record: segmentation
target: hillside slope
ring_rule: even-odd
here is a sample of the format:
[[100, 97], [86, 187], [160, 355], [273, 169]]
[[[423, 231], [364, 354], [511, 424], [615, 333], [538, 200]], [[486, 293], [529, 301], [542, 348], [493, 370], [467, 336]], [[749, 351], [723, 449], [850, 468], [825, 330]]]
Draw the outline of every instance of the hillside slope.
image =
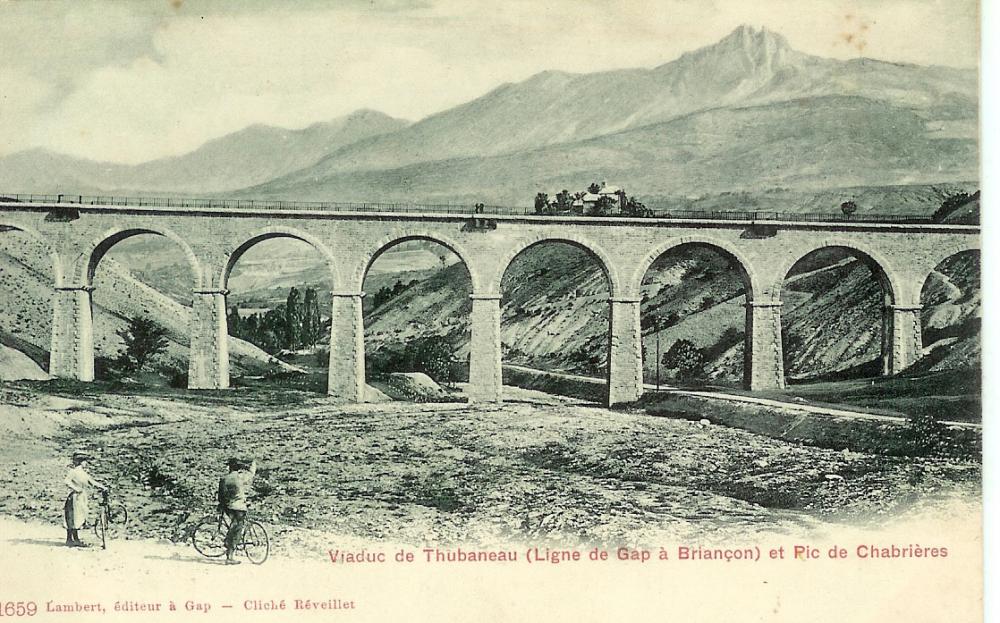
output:
[[[534, 248], [512, 264], [504, 280], [501, 334], [505, 361], [539, 368], [599, 375], [605, 370], [608, 322], [608, 289], [602, 271], [586, 253], [567, 245], [552, 244]], [[869, 268], [851, 256], [830, 252], [796, 268], [785, 282], [783, 315], [786, 373], [791, 380], [857, 374], [878, 375], [881, 363], [881, 291]], [[687, 339], [706, 352], [708, 375], [717, 381], [735, 384], [743, 378], [744, 309], [743, 284], [726, 260], [710, 250], [694, 247], [658, 259], [647, 276], [642, 293], [648, 298], [642, 306], [644, 365], [647, 380], [655, 379], [657, 333], [653, 328], [658, 321], [661, 356], [678, 339]], [[366, 314], [366, 346], [370, 353], [385, 345], [429, 334], [447, 335], [458, 357], [468, 356], [468, 282], [461, 265], [453, 265], [432, 278], [412, 284], [405, 292]], [[977, 259], [964, 254], [950, 259], [928, 281], [924, 293], [925, 348], [928, 356], [919, 367], [937, 370], [979, 366], [979, 321], [981, 314]], [[671, 373], [662, 369], [663, 379]]]
[[517, 84], [505, 84], [475, 100], [427, 118], [403, 130], [362, 141], [338, 151], [282, 182], [284, 188], [328, 178], [348, 171], [395, 170], [408, 165], [469, 157], [487, 157], [529, 151], [557, 144], [570, 143], [663, 122], [706, 109], [740, 107], [830, 96], [853, 96], [914, 112], [944, 132], [975, 138], [977, 78], [975, 71], [888, 63], [867, 59], [840, 61], [810, 56], [793, 50], [779, 33], [742, 26], [719, 42], [685, 54], [675, 60], [652, 69], [629, 69], [586, 74], [545, 71]]
[[[123, 266], [111, 258], [105, 258], [99, 266], [94, 283], [94, 345], [96, 358], [114, 359], [123, 346], [117, 331], [125, 327], [129, 318], [145, 313], [167, 330], [168, 348], [161, 360], [164, 366], [187, 370], [190, 329], [189, 325], [190, 309], [138, 280]], [[39, 365], [47, 369], [51, 335], [52, 301], [52, 279], [48, 256], [37, 246], [16, 235], [0, 235], [0, 323], [0, 342], [27, 354]], [[259, 370], [271, 359], [266, 353], [244, 341], [230, 338], [229, 349], [234, 370]]]
[[819, 189], [840, 186], [878, 186], [978, 179], [978, 152], [976, 139], [939, 136], [918, 113], [888, 103], [859, 97], [826, 96], [737, 108], [718, 108], [597, 138], [486, 158], [476, 157], [427, 162], [386, 170], [325, 171], [313, 168], [240, 192], [246, 196], [310, 200], [337, 197], [347, 200], [377, 197], [388, 201], [425, 200], [485, 200], [508, 205], [525, 205], [538, 189], [584, 188], [596, 179], [609, 179], [641, 196], [750, 191], [776, 187]]

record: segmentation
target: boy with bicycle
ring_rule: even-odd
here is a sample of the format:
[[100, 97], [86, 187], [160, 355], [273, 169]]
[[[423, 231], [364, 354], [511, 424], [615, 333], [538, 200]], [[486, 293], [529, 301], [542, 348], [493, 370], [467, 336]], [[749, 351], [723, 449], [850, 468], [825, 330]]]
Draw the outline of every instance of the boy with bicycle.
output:
[[218, 493], [218, 509], [220, 513], [225, 513], [230, 521], [230, 526], [225, 539], [226, 564], [231, 565], [237, 564], [241, 562], [233, 557], [236, 544], [242, 537], [248, 508], [247, 501], [249, 490], [257, 468], [255, 459], [249, 462], [233, 457], [228, 462], [229, 473], [220, 479]]

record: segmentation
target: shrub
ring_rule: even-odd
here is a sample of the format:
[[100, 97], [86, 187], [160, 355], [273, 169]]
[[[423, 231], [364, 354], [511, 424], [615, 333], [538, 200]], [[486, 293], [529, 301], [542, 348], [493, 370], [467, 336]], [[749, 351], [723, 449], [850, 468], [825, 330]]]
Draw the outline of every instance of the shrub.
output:
[[931, 219], [935, 222], [940, 222], [949, 216], [953, 212], [966, 203], [970, 201], [971, 197], [968, 193], [962, 192], [947, 197], [933, 214]]
[[328, 349], [318, 349], [315, 353], [315, 366], [323, 368], [327, 368], [329, 364], [330, 350]]
[[661, 362], [665, 367], [676, 371], [676, 377], [680, 380], [694, 380], [704, 376], [704, 368], [706, 364], [704, 353], [690, 341], [685, 339], [680, 339], [675, 342], [662, 357]]
[[147, 316], [139, 316], [130, 320], [128, 326], [117, 331], [117, 335], [124, 341], [125, 347], [116, 363], [123, 374], [139, 372], [154, 358], [165, 351], [167, 347], [166, 329], [158, 324]]
[[186, 389], [188, 386], [188, 370], [177, 366], [166, 369], [168, 384], [171, 388], [182, 389]]
[[432, 335], [414, 339], [404, 344], [386, 345], [366, 358], [366, 374], [373, 378], [383, 378], [388, 374], [394, 372], [419, 372], [427, 375], [438, 383], [452, 384], [461, 378], [459, 371], [465, 364], [456, 360], [451, 346], [446, 336]]

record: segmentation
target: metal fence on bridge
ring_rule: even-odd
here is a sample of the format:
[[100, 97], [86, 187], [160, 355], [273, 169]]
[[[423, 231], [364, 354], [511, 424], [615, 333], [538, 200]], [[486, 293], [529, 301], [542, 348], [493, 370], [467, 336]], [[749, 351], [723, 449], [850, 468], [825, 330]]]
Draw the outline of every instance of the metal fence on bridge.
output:
[[[0, 194], [0, 202], [57, 204], [64, 205], [121, 206], [165, 208], [260, 210], [319, 211], [371, 213], [452, 214], [517, 216], [529, 215], [561, 217], [579, 217], [583, 215], [572, 212], [537, 213], [533, 208], [476, 204], [439, 204], [372, 202], [323, 202], [246, 199], [205, 199], [182, 197], [136, 197], [58, 194]], [[609, 214], [604, 218], [644, 218], [747, 221], [896, 223], [934, 223], [930, 217], [866, 213], [847, 215], [835, 212], [825, 213], [766, 211], [711, 211], [655, 209], [640, 217], [621, 214]]]

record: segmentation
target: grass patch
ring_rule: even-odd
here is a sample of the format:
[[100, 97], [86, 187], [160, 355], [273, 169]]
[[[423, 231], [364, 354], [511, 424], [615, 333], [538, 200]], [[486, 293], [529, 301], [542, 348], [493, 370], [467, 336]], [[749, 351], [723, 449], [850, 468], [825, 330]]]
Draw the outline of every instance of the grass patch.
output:
[[589, 380], [570, 379], [542, 372], [530, 372], [504, 367], [503, 372], [503, 383], [507, 385], [590, 401], [599, 404], [606, 404], [608, 395], [607, 384], [599, 379]]
[[531, 465], [545, 469], [558, 470], [569, 470], [577, 466], [578, 462], [575, 452], [563, 444], [556, 442], [549, 442], [544, 445], [527, 449], [522, 454], [522, 458]]
[[669, 394], [648, 394], [635, 404], [651, 415], [691, 420], [706, 419], [713, 423], [739, 428], [778, 439], [799, 442], [818, 447], [836, 450], [848, 450], [891, 456], [923, 456], [946, 457], [981, 460], [982, 446], [981, 432], [973, 429], [950, 427], [927, 415], [912, 416], [903, 422], [806, 414], [763, 405], [726, 402], [694, 397]]
[[981, 371], [979, 368], [939, 371], [895, 376], [789, 385], [786, 389], [751, 393], [744, 391], [733, 392], [785, 401], [794, 396], [804, 398], [815, 404], [824, 404], [833, 407], [847, 405], [855, 409], [871, 413], [908, 417], [927, 416], [939, 420], [979, 423], [982, 418], [981, 395]]
[[47, 381], [22, 381], [9, 384], [13, 387], [22, 388], [37, 395], [50, 395], [73, 399], [88, 399], [97, 401], [103, 396], [134, 396], [164, 399], [183, 404], [203, 406], [223, 405], [237, 408], [276, 407], [300, 405], [306, 401], [325, 395], [325, 377], [322, 381], [323, 392], [319, 392], [320, 381], [308, 375], [289, 373], [288, 378], [270, 379], [244, 379], [239, 377], [232, 379], [232, 389], [216, 390], [189, 390], [185, 388], [174, 388], [165, 384], [123, 383], [119, 381], [98, 380], [87, 382], [65, 379], [55, 379]]

